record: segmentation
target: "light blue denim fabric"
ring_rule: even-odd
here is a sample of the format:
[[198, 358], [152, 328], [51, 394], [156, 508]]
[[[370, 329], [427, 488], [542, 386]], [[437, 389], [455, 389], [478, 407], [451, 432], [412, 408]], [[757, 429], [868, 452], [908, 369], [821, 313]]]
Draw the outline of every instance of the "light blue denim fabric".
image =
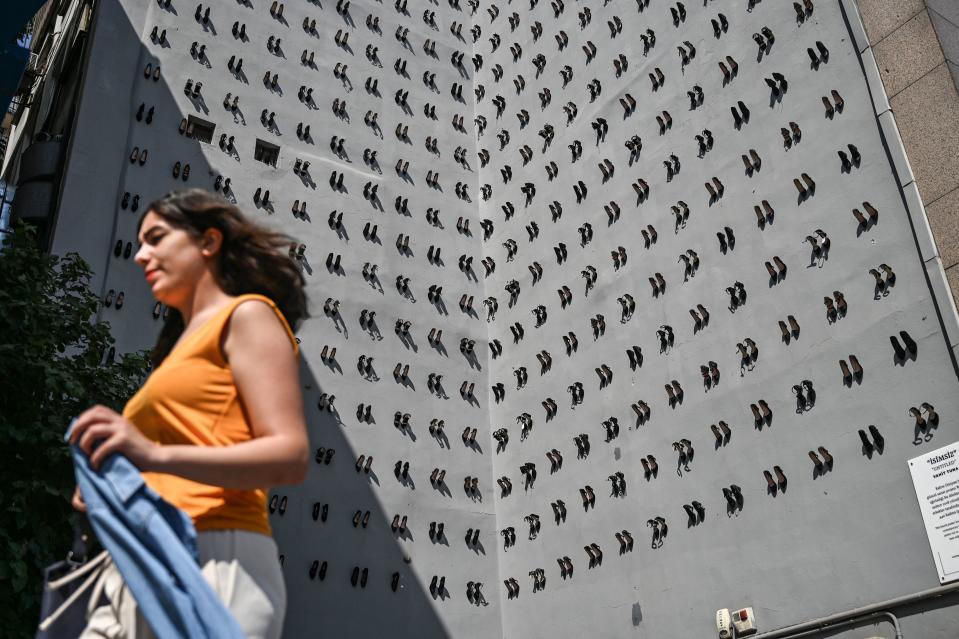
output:
[[[71, 448], [77, 482], [87, 507], [87, 515], [102, 546], [107, 550], [137, 602], [138, 607], [158, 639], [189, 638], [231, 639], [245, 636], [237, 622], [203, 577], [198, 562], [196, 532], [192, 522], [186, 514], [164, 500], [144, 482], [139, 470], [123, 455], [115, 453], [106, 458], [97, 472], [91, 467], [88, 456], [75, 444]], [[75, 419], [68, 428], [65, 440], [69, 438]]]

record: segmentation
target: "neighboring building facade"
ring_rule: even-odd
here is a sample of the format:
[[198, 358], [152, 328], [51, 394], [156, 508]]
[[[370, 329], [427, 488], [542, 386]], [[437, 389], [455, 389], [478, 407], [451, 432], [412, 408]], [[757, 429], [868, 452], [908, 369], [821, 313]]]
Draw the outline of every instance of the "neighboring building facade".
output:
[[[2, 206], [9, 209], [16, 193], [17, 207], [12, 216], [28, 220], [38, 228], [44, 246], [51, 247], [60, 196], [63, 192], [67, 150], [76, 123], [75, 110], [84, 76], [83, 69], [87, 54], [88, 35], [93, 8], [93, 2], [51, 2], [43, 4], [33, 21], [34, 25], [29, 61], [16, 89], [3, 122], [6, 147], [0, 172], [4, 186]], [[84, 257], [91, 259], [94, 253], [84, 250]], [[94, 261], [94, 267], [105, 267], [105, 263]]]
[[[215, 188], [255, 217], [301, 241], [313, 317], [299, 330], [311, 442], [319, 458], [303, 485], [280, 489], [272, 519], [290, 594], [285, 636], [571, 636], [712, 637], [716, 609], [752, 606], [761, 636], [794, 636], [772, 631], [832, 615], [851, 624], [829, 636], [894, 636], [883, 611], [896, 614], [906, 637], [955, 638], [958, 596], [941, 590], [906, 461], [957, 440], [959, 322], [944, 271], [858, 9], [851, 1], [778, 2], [467, 2], [185, 3], [104, 1], [50, 3], [36, 34], [43, 69], [34, 100], [17, 112], [1, 177], [17, 186], [13, 214], [45, 222], [51, 251], [77, 250], [91, 263], [120, 351], [147, 347], [159, 330], [153, 300], [134, 261], [136, 222], [151, 200], [174, 188]], [[931, 420], [926, 404], [940, 416], [937, 424], [920, 430], [910, 408]], [[408, 337], [393, 330], [398, 320], [411, 322]], [[339, 314], [324, 314], [327, 299], [339, 301]]]

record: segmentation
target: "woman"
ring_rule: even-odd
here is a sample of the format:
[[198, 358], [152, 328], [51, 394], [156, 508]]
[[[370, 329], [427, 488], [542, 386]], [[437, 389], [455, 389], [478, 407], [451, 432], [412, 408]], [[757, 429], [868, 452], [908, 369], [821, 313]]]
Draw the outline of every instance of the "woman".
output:
[[[191, 517], [197, 530], [200, 564], [206, 579], [235, 616], [247, 637], [280, 637], [287, 596], [267, 513], [266, 497], [269, 486], [302, 482], [308, 466], [308, 444], [298, 372], [298, 347], [291, 328], [307, 315], [303, 276], [286, 251], [291, 239], [248, 221], [233, 204], [204, 191], [195, 189], [168, 194], [152, 203], [139, 221], [137, 263], [143, 268], [154, 297], [170, 311], [151, 356], [154, 369], [140, 390], [127, 403], [121, 415], [101, 405], [80, 414], [71, 437], [90, 457], [95, 469], [110, 453], [119, 452], [136, 464], [150, 488]], [[111, 565], [104, 585], [110, 603], [95, 610], [83, 637], [136, 637], [151, 634], [117, 571]], [[73, 506], [83, 510], [82, 497], [76, 492]]]

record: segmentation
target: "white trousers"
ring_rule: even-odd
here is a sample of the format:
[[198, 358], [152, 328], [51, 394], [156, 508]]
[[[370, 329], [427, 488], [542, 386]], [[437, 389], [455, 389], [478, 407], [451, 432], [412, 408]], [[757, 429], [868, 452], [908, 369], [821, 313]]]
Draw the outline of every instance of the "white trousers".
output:
[[[238, 622], [246, 637], [253, 639], [280, 639], [286, 607], [286, 591], [275, 542], [272, 537], [243, 530], [199, 531], [197, 538], [200, 563], [204, 577]], [[94, 609], [80, 639], [151, 639], [155, 637], [144, 618], [139, 612], [135, 601], [115, 565], [111, 560], [102, 575], [104, 592], [108, 603]]]

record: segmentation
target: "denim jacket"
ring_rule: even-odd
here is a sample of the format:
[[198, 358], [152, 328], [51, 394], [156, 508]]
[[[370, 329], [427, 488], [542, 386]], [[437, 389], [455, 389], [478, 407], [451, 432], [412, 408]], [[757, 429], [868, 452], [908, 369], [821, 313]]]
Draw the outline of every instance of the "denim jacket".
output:
[[[137, 602], [139, 609], [158, 639], [189, 637], [217, 639], [243, 638], [243, 633], [237, 622], [204, 578], [199, 567], [195, 527], [187, 515], [164, 500], [144, 482], [139, 470], [125, 457], [117, 453], [107, 456], [98, 472], [92, 468], [88, 456], [75, 444], [70, 447], [77, 481], [87, 508], [87, 515], [102, 546], [107, 550]], [[65, 440], [69, 438], [75, 419], [68, 428]]]

